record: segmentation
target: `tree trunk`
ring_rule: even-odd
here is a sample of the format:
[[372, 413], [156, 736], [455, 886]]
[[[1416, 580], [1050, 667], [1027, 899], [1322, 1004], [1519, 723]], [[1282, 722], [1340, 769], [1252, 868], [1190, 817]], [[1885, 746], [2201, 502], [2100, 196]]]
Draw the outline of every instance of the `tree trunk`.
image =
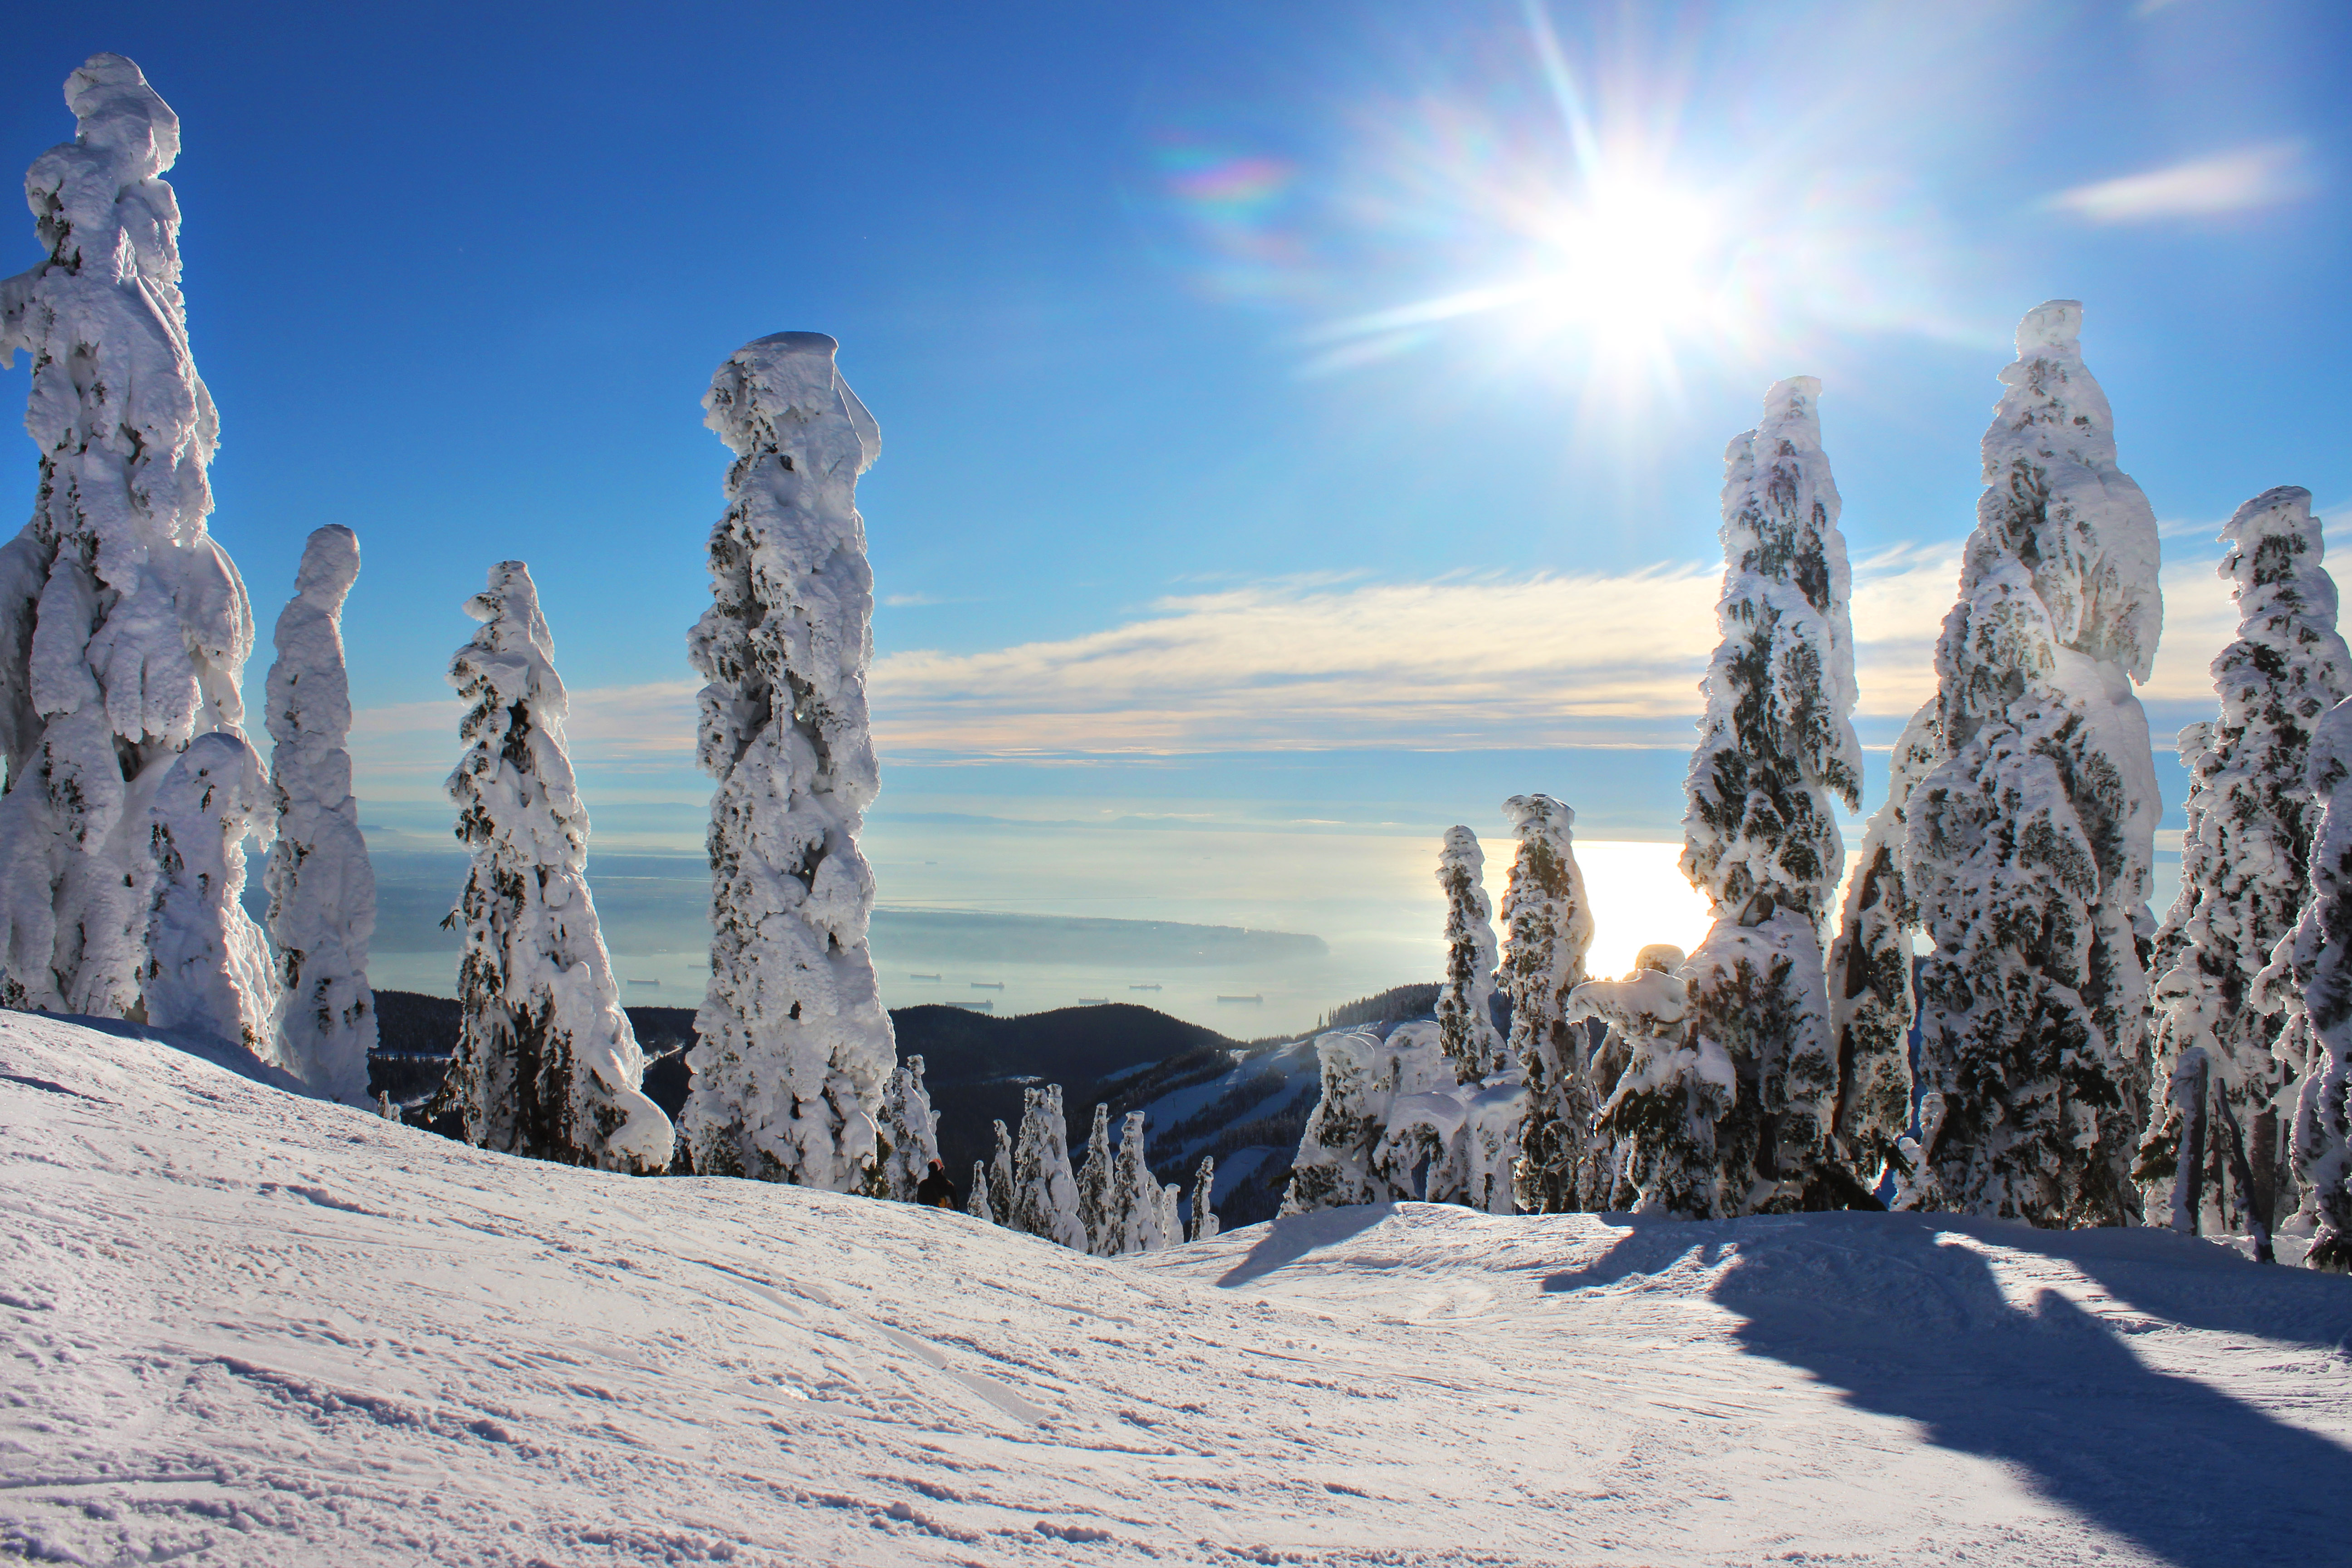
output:
[[2250, 1222], [2258, 1221], [2264, 1235], [2269, 1234], [2275, 1224], [2278, 1156], [2278, 1119], [2276, 1111], [2265, 1109], [2252, 1119], [2250, 1160], [2252, 1173], [2247, 1185]]
[[2208, 1080], [2206, 1054], [2200, 1047], [2180, 1051], [2172, 1076], [2171, 1099], [2183, 1121], [2173, 1195], [2171, 1227], [2184, 1235], [2200, 1234], [2206, 1156]]
[[[2229, 1105], [2227, 1090], [2215, 1097], [2221, 1124], [2226, 1132], [2231, 1180], [2241, 1194], [2252, 1194], [2254, 1182], [2247, 1157], [2244, 1140]], [[2274, 1253], [2267, 1217], [2258, 1214], [2250, 1195], [2245, 1206], [2247, 1227], [2253, 1244], [2257, 1262], [2274, 1263]]]

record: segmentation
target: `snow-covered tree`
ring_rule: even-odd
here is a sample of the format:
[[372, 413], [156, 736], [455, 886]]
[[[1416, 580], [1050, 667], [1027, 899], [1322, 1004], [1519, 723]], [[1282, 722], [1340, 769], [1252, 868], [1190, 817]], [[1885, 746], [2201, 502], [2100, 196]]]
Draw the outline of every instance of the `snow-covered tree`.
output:
[[[2320, 807], [2311, 797], [2306, 768], [2311, 733], [2320, 718], [2352, 691], [2352, 656], [2336, 628], [2337, 592], [2323, 563], [2322, 525], [2311, 514], [2309, 491], [2286, 486], [2267, 491], [2241, 506], [2220, 535], [2228, 548], [2218, 570], [2231, 581], [2242, 620], [2237, 637], [2212, 662], [2221, 715], [2180, 731], [2179, 753], [2189, 776], [2180, 891], [2157, 933], [2152, 993], [2156, 1014], [2155, 1101], [2138, 1166], [2149, 1221], [2185, 1230], [2243, 1228], [2250, 1195], [2237, 1191], [2219, 1124], [2183, 1116], [2220, 1094], [2239, 1129], [2274, 1118], [2286, 1065], [2273, 1054], [2284, 1019], [2252, 1002], [2252, 984], [2296, 921], [2309, 889], [2313, 825]], [[2212, 1181], [2181, 1167], [2189, 1146], [2217, 1157]], [[2169, 1090], [2185, 1068], [2198, 1078], [2194, 1104], [2183, 1108]], [[2201, 1187], [2205, 1203], [2192, 1207], [2188, 1194]]]
[[1820, 439], [1815, 378], [1781, 380], [1767, 393], [1763, 420], [1727, 447], [1720, 532], [1727, 565], [1717, 615], [1721, 640], [1703, 685], [1707, 706], [1688, 776], [1682, 869], [1710, 900], [1714, 924], [1687, 967], [1692, 1029], [1731, 1062], [1738, 1082], [1717, 1137], [1724, 1177], [1717, 1199], [1727, 1214], [1832, 1205], [1830, 1134], [1838, 1075], [1824, 976], [1822, 936], [1844, 860], [1834, 805], [1860, 809], [1861, 752], [1850, 719], [1856, 700], [1846, 551], [1838, 525], [1840, 501]]
[[1089, 1240], [1079, 1216], [1077, 1185], [1068, 1159], [1063, 1091], [1058, 1084], [1024, 1089], [1024, 1112], [1013, 1160], [1013, 1188], [1005, 1225], [1081, 1252], [1089, 1250]]
[[991, 1174], [988, 1163], [975, 1160], [972, 1169], [971, 1182], [966, 1203], [967, 1212], [977, 1219], [992, 1224], [1000, 1222], [991, 1200]]
[[1197, 1242], [1214, 1238], [1220, 1232], [1220, 1219], [1212, 1207], [1214, 1170], [1213, 1157], [1204, 1154], [1197, 1169], [1192, 1196], [1192, 1223], [1190, 1239]]
[[488, 587], [465, 607], [481, 626], [453, 659], [448, 679], [470, 705], [458, 731], [467, 748], [446, 787], [458, 808], [457, 836], [472, 851], [471, 866], [455, 913], [463, 942], [458, 971], [459, 1037], [437, 1105], [461, 1113], [467, 1142], [545, 1161], [656, 1174], [671, 1164], [674, 1131], [661, 1110], [642, 1093], [644, 1060], [624, 1010], [584, 874], [589, 820], [580, 801], [563, 736], [569, 700], [554, 668], [550, 633], [525, 563], [507, 561], [489, 569]]
[[1627, 1063], [1600, 1114], [1600, 1124], [1618, 1143], [1618, 1173], [1609, 1206], [1692, 1219], [1717, 1217], [1724, 1210], [1715, 1129], [1732, 1101], [1733, 1066], [1720, 1047], [1692, 1030], [1683, 952], [1668, 944], [1654, 944], [1641, 951], [1634, 973], [1622, 980], [1588, 981], [1570, 994], [1570, 1018], [1596, 1017], [1607, 1023], [1627, 1046]]
[[903, 1059], [886, 1084], [880, 1124], [881, 1156], [877, 1168], [881, 1180], [878, 1195], [900, 1202], [916, 1202], [916, 1190], [929, 1173], [930, 1165], [939, 1159], [936, 1117], [924, 1081], [925, 1059], [918, 1054]]
[[375, 921], [375, 882], [352, 788], [352, 760], [346, 745], [352, 715], [339, 616], [361, 565], [357, 539], [350, 529], [333, 524], [315, 531], [306, 543], [292, 597], [274, 630], [276, 658], [268, 677], [264, 719], [274, 744], [269, 771], [276, 837], [264, 876], [269, 899], [268, 924], [280, 990], [271, 1031], [276, 1061], [318, 1092], [351, 1104], [366, 1103], [368, 1055], [379, 1038], [366, 968]]
[[2306, 1266], [2327, 1271], [2352, 1272], [2352, 700], [2338, 703], [2319, 720], [2309, 741], [2306, 777], [2315, 809], [2309, 858], [2310, 895], [2291, 934], [2282, 941], [2253, 988], [2253, 1005], [2285, 1016], [2278, 1050], [2291, 1066], [2302, 1068], [2294, 1106], [2293, 1155], [2305, 1191], [2297, 1219], [2313, 1233]]
[[875, 1110], [897, 1051], [867, 948], [874, 879], [856, 838], [879, 784], [864, 685], [871, 657], [872, 579], [855, 498], [856, 481], [879, 453], [878, 427], [835, 369], [834, 339], [812, 332], [784, 332], [746, 345], [722, 364], [705, 400], [709, 424], [737, 456], [728, 477], [729, 506], [709, 542], [714, 602], [689, 637], [689, 658], [708, 682], [700, 695], [698, 764], [718, 780], [708, 843], [713, 878], [711, 978], [698, 1020], [690, 1095], [680, 1118], [694, 1169], [845, 1191], [857, 1189], [875, 1154]]
[[1327, 1032], [1317, 1038], [1321, 1093], [1303, 1134], [1280, 1212], [1285, 1215], [1417, 1196], [1409, 1185], [1400, 1192], [1375, 1164], [1386, 1140], [1391, 1112], [1397, 1099], [1458, 1084], [1454, 1063], [1439, 1047], [1434, 1025], [1401, 1025], [1384, 1038], [1372, 1027]]
[[[971, 1204], [973, 1213], [1002, 1226], [1012, 1226], [1014, 1185], [1014, 1140], [1002, 1119], [992, 1120], [994, 1142], [991, 1159], [983, 1165], [976, 1163], [974, 1191]], [[982, 1208], [984, 1192], [985, 1214]]]
[[1159, 1219], [1163, 1247], [1181, 1244], [1184, 1238], [1181, 1213], [1182, 1194], [1181, 1187], [1175, 1183], [1161, 1185]]
[[1831, 1032], [1837, 1044], [1839, 1079], [1832, 1130], [1838, 1161], [1864, 1187], [1874, 1188], [1891, 1166], [1899, 1179], [1914, 1176], [1902, 1146], [1911, 1118], [1912, 1079], [1908, 1038], [1916, 1011], [1912, 980], [1916, 915], [1904, 881], [1903, 857], [1911, 791], [1940, 756], [1937, 707], [1932, 698], [1912, 718], [1893, 751], [1889, 797], [1866, 824], [1857, 864], [1848, 884], [1839, 931], [1827, 961]]
[[179, 121], [130, 59], [100, 53], [71, 73], [64, 87], [78, 134], [34, 162], [25, 185], [46, 259], [0, 286], [0, 364], [25, 350], [32, 362], [26, 427], [41, 452], [34, 517], [0, 554], [0, 745], [8, 771], [0, 815], [0, 1005], [119, 1017], [141, 1016], [154, 877], [150, 807], [179, 754], [195, 737], [218, 731], [243, 740], [239, 676], [255, 635], [242, 579], [205, 526], [213, 504], [205, 469], [217, 440], [216, 412], [191, 359], [177, 243], [180, 215], [173, 187], [160, 177], [179, 153]]
[[1163, 1190], [1149, 1166], [1145, 1112], [1133, 1110], [1125, 1117], [1108, 1201], [1109, 1224], [1105, 1243], [1098, 1249], [1103, 1257], [1115, 1257], [1160, 1250], [1181, 1238], [1181, 1229], [1170, 1229]]
[[1936, 1204], [2052, 1226], [2127, 1223], [2140, 1212], [2130, 1165], [2147, 1115], [2146, 977], [2137, 943], [2155, 928], [2146, 904], [2159, 805], [2144, 715], [2130, 683], [2148, 678], [2161, 625], [2156, 520], [2138, 487], [2116, 467], [2111, 409], [2079, 356], [2079, 304], [2053, 300], [2024, 317], [2003, 397], [1983, 443], [1985, 489], [1965, 552], [1958, 602], [1945, 621], [1937, 653], [1940, 758], [1909, 798], [1905, 880], [1933, 947], [1919, 973], [1923, 1133], [1933, 1112], [1937, 1136], [1924, 1142]]
[[1603, 1195], [1591, 1129], [1596, 1110], [1584, 1028], [1566, 1022], [1567, 997], [1586, 977], [1584, 964], [1595, 926], [1572, 846], [1573, 809], [1547, 795], [1522, 795], [1505, 800], [1503, 809], [1519, 840], [1502, 906], [1505, 930], [1501, 978], [1511, 1002], [1511, 1027], [1504, 1056], [1525, 1076], [1527, 1107], [1514, 1180], [1517, 1207], [1535, 1213], [1577, 1212], [1595, 1206]]
[[[1459, 1086], [1399, 1104], [1419, 1106], [1425, 1099], [1447, 1101], [1443, 1121], [1422, 1110], [1443, 1144], [1442, 1157], [1432, 1162], [1424, 1182], [1427, 1201], [1456, 1203], [1481, 1212], [1507, 1215], [1516, 1212], [1514, 1173], [1520, 1161], [1522, 1128], [1527, 1115], [1528, 1089], [1514, 1075], [1496, 1075], [1481, 1084]], [[1391, 1137], [1395, 1140], [1402, 1117], [1392, 1112]], [[1402, 1160], [1394, 1162], [1401, 1180], [1411, 1166]]]
[[265, 1055], [276, 993], [265, 937], [238, 902], [247, 878], [243, 842], [249, 834], [267, 839], [269, 821], [261, 763], [250, 746], [236, 735], [218, 731], [197, 737], [170, 765], [155, 791], [150, 815], [155, 875], [145, 945], [150, 955], [142, 986], [148, 1023], [159, 1028], [193, 1028]]
[[1446, 971], [1436, 1003], [1436, 1016], [1444, 1051], [1455, 1063], [1461, 1082], [1482, 1079], [1504, 1066], [1504, 1041], [1494, 1024], [1492, 1005], [1497, 952], [1491, 902], [1483, 885], [1484, 853], [1473, 831], [1459, 825], [1445, 833], [1436, 878], [1446, 900]]
[[1082, 1226], [1088, 1238], [1088, 1251], [1102, 1257], [1110, 1225], [1109, 1196], [1113, 1180], [1114, 1160], [1108, 1132], [1108, 1105], [1098, 1101], [1095, 1107], [1086, 1158], [1077, 1176], [1079, 1212]]

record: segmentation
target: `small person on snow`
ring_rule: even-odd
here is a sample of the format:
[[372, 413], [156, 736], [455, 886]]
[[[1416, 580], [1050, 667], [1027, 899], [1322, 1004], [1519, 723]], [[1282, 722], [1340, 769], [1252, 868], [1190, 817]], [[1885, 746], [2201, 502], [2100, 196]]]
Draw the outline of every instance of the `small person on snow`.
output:
[[935, 1158], [929, 1162], [929, 1170], [916, 1190], [915, 1201], [921, 1205], [954, 1210], [961, 1208], [961, 1199], [957, 1189], [949, 1176], [941, 1160]]

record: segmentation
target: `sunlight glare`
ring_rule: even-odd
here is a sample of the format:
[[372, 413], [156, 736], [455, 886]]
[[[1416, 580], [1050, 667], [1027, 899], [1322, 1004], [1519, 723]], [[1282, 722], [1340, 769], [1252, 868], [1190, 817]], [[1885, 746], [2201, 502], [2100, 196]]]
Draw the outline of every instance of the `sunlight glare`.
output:
[[1586, 959], [1586, 973], [1592, 978], [1615, 978], [1629, 973], [1642, 946], [1669, 942], [1691, 952], [1705, 937], [1711, 917], [1705, 899], [1684, 877], [1678, 866], [1681, 844], [1577, 839], [1574, 849], [1595, 919], [1595, 936]]
[[1702, 324], [1715, 310], [1715, 290], [1706, 277], [1705, 265], [1717, 237], [1714, 218], [1703, 200], [1668, 186], [1621, 177], [1597, 181], [1589, 198], [1566, 209], [1545, 239], [1560, 258], [1558, 270], [1546, 279], [1537, 298], [1557, 325], [1588, 329], [1604, 352], [1640, 347]]

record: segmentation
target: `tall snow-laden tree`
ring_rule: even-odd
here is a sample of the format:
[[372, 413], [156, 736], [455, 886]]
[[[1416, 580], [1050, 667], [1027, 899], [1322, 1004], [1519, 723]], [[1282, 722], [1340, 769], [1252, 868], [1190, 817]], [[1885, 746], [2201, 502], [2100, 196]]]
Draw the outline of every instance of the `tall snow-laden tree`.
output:
[[365, 974], [375, 919], [375, 882], [354, 799], [348, 740], [352, 714], [339, 616], [361, 566], [357, 538], [350, 529], [331, 524], [310, 534], [298, 573], [295, 595], [281, 613], [274, 632], [276, 657], [267, 680], [264, 719], [274, 744], [269, 772], [276, 837], [264, 876], [268, 897], [268, 924], [280, 989], [270, 1032], [276, 1060], [319, 1093], [352, 1104], [367, 1104], [368, 1056], [378, 1037], [373, 994]]
[[1213, 1156], [1203, 1155], [1196, 1172], [1192, 1198], [1192, 1228], [1190, 1239], [1196, 1242], [1213, 1239], [1220, 1233], [1221, 1224], [1211, 1205], [1214, 1178], [1214, 1162]]
[[1838, 1076], [1822, 952], [1824, 929], [1844, 862], [1834, 805], [1860, 809], [1861, 752], [1850, 719], [1856, 699], [1846, 550], [1838, 526], [1840, 501], [1819, 437], [1817, 379], [1801, 376], [1778, 382], [1767, 395], [1762, 422], [1729, 443], [1721, 505], [1726, 571], [1717, 615], [1721, 640], [1703, 685], [1707, 706], [1686, 784], [1685, 874], [1710, 899], [1714, 924], [1687, 967], [1691, 1028], [1731, 1062], [1737, 1082], [1717, 1140], [1724, 1172], [1718, 1200], [1727, 1214], [1843, 1205], [1830, 1135]]
[[705, 400], [709, 424], [737, 456], [728, 477], [729, 506], [709, 542], [714, 601], [689, 637], [689, 658], [708, 682], [700, 695], [698, 764], [718, 780], [708, 843], [713, 879], [711, 979], [698, 1016], [691, 1091], [680, 1119], [694, 1169], [845, 1191], [857, 1189], [875, 1153], [875, 1110], [897, 1052], [867, 947], [874, 879], [856, 839], [879, 784], [864, 684], [871, 658], [872, 581], [855, 485], [879, 451], [878, 427], [835, 368], [835, 341], [816, 332], [783, 332], [746, 345], [722, 364]]
[[1483, 883], [1484, 853], [1474, 833], [1467, 826], [1456, 826], [1444, 834], [1437, 879], [1446, 900], [1446, 972], [1436, 1001], [1436, 1016], [1444, 1052], [1454, 1061], [1462, 1082], [1474, 1081], [1504, 1067], [1504, 1039], [1492, 1020], [1497, 947], [1492, 917], [1492, 905]]
[[1936, 702], [1931, 699], [1911, 719], [1893, 751], [1889, 796], [1866, 825], [1857, 864], [1848, 882], [1839, 932], [1827, 961], [1831, 1032], [1837, 1047], [1837, 1092], [1832, 1130], [1838, 1159], [1861, 1184], [1874, 1188], [1891, 1168], [1899, 1180], [1916, 1177], [1903, 1146], [1910, 1121], [1913, 1085], [1908, 1042], [1916, 1010], [1912, 978], [1916, 916], [1904, 882], [1903, 859], [1910, 792], [1938, 759], [1940, 749]]
[[525, 563], [507, 561], [489, 569], [488, 587], [465, 607], [481, 626], [453, 659], [448, 679], [470, 705], [459, 729], [467, 748], [446, 787], [458, 809], [456, 835], [472, 852], [468, 875], [455, 912], [463, 942], [458, 970], [459, 1036], [436, 1108], [459, 1111], [467, 1142], [480, 1147], [549, 1161], [638, 1173], [659, 1173], [672, 1163], [673, 1130], [662, 1110], [642, 1093], [644, 1061], [620, 998], [583, 872], [590, 824], [578, 795], [563, 734], [569, 700], [554, 667], [550, 633]]
[[8, 772], [0, 816], [0, 1005], [120, 1017], [141, 1017], [154, 869], [150, 806], [180, 752], [197, 736], [218, 731], [243, 740], [239, 676], [255, 635], [244, 584], [205, 525], [213, 505], [205, 468], [218, 438], [215, 410], [191, 358], [178, 252], [179, 207], [163, 174], [179, 153], [179, 121], [130, 59], [100, 53], [71, 73], [64, 87], [78, 134], [34, 162], [25, 185], [46, 259], [0, 286], [0, 364], [25, 350], [32, 362], [26, 426], [41, 453], [34, 517], [0, 554], [0, 746]]
[[1097, 1256], [1104, 1255], [1104, 1244], [1110, 1226], [1109, 1195], [1113, 1181], [1114, 1158], [1109, 1140], [1108, 1103], [1096, 1103], [1084, 1163], [1077, 1173], [1079, 1215], [1088, 1240], [1088, 1250]]
[[879, 1137], [884, 1152], [877, 1166], [880, 1179], [878, 1195], [898, 1202], [915, 1202], [917, 1190], [939, 1157], [936, 1118], [924, 1080], [925, 1059], [916, 1054], [904, 1059], [892, 1073], [885, 1089]]
[[[2311, 733], [2320, 718], [2352, 691], [2352, 655], [2336, 628], [2337, 597], [2306, 489], [2283, 486], [2241, 506], [2220, 535], [2227, 549], [2218, 571], [2231, 581], [2242, 620], [2237, 637], [2211, 663], [2221, 715], [2180, 731], [2179, 752], [2189, 776], [2180, 891], [2157, 933], [2152, 994], [2156, 1012], [2155, 1100], [2138, 1165], [2149, 1223], [2231, 1231], [2243, 1228], [2252, 1195], [2237, 1191], [2223, 1121], [2189, 1113], [2225, 1095], [2230, 1127], [2255, 1130], [2258, 1150], [2273, 1148], [2286, 1065], [2273, 1053], [2284, 1019], [2253, 1001], [2252, 984], [2298, 919], [2309, 887], [2313, 826], [2321, 806], [2311, 797], [2307, 766]], [[2174, 1101], [2169, 1089], [2183, 1065], [2205, 1076], [2188, 1107]], [[2183, 1168], [2182, 1152], [2190, 1146], [2212, 1157], [2212, 1173]], [[2273, 1220], [2267, 1204], [2252, 1203], [2263, 1227]]]
[[2293, 1152], [2305, 1192], [2299, 1219], [2313, 1229], [2305, 1265], [2325, 1271], [2352, 1272], [2352, 700], [2333, 706], [2319, 721], [2309, 741], [2306, 775], [2315, 810], [2309, 859], [2310, 894], [2294, 928], [2256, 981], [2253, 1004], [2286, 1016], [2280, 1049], [2292, 1064], [2299, 1056], [2303, 1070], [2294, 1107]]
[[1933, 949], [1919, 969], [1923, 1134], [1934, 1204], [2053, 1226], [2129, 1223], [2141, 1208], [2129, 1172], [2147, 1114], [2147, 983], [2137, 942], [2155, 929], [2147, 901], [2158, 803], [2145, 718], [2131, 685], [2149, 676], [2161, 623], [2156, 520], [2139, 488], [2116, 467], [2111, 409], [2080, 358], [2080, 304], [2055, 300], [2029, 311], [2018, 331], [2019, 359], [2000, 374], [2007, 389], [1983, 442], [1984, 490], [1964, 558], [1958, 601], [1945, 621], [1937, 651], [1940, 759], [1911, 794], [1904, 877]]
[[1077, 1185], [1069, 1163], [1062, 1088], [1057, 1084], [1024, 1089], [1024, 1112], [1013, 1163], [1013, 1188], [1005, 1225], [1083, 1253], [1089, 1250], [1089, 1240], [1079, 1216]]
[[966, 1204], [967, 1213], [978, 1219], [992, 1224], [1000, 1222], [990, 1197], [992, 1184], [990, 1168], [985, 1161], [974, 1161], [971, 1186]]
[[1532, 1213], [1578, 1212], [1601, 1202], [1600, 1162], [1591, 1136], [1596, 1104], [1590, 1075], [1586, 1030], [1566, 1021], [1567, 996], [1586, 979], [1584, 964], [1595, 926], [1572, 845], [1573, 810], [1549, 795], [1516, 795], [1502, 804], [1519, 840], [1503, 902], [1505, 934], [1501, 975], [1511, 1004], [1511, 1027], [1504, 1056], [1525, 1075], [1527, 1106], [1514, 1181], [1517, 1206]]
[[1716, 1130], [1730, 1104], [1735, 1083], [1733, 1065], [1720, 1046], [1692, 1029], [1684, 953], [1669, 944], [1654, 944], [1641, 951], [1634, 973], [1622, 980], [1588, 981], [1570, 994], [1570, 1019], [1601, 1018], [1626, 1043], [1627, 1062], [1600, 1113], [1599, 1124], [1618, 1144], [1619, 1173], [1607, 1206], [1688, 1219], [1717, 1218], [1725, 1208]]
[[160, 1028], [193, 1028], [266, 1056], [276, 993], [266, 939], [238, 901], [247, 879], [243, 841], [250, 835], [268, 839], [268, 820], [261, 763], [250, 746], [234, 733], [215, 732], [197, 737], [166, 769], [150, 808], [152, 847], [156, 869], [144, 945], [150, 955], [142, 984], [147, 1022]]
[[993, 1146], [991, 1158], [984, 1166], [984, 1183], [976, 1180], [975, 1194], [984, 1184], [990, 1218], [1001, 1226], [1012, 1226], [1014, 1186], [1014, 1139], [1001, 1118], [992, 1121]]
[[1386, 1144], [1391, 1112], [1399, 1096], [1412, 1096], [1459, 1083], [1454, 1061], [1439, 1047], [1434, 1025], [1402, 1025], [1384, 1037], [1372, 1027], [1327, 1032], [1317, 1038], [1321, 1093], [1304, 1131], [1280, 1211], [1286, 1215], [1416, 1196], [1409, 1186], [1400, 1191], [1376, 1163]]
[[1149, 1166], [1145, 1112], [1133, 1110], [1125, 1117], [1109, 1196], [1109, 1226], [1106, 1240], [1098, 1250], [1103, 1257], [1116, 1257], [1160, 1250], [1181, 1237], [1168, 1227], [1167, 1206], [1160, 1185]]

